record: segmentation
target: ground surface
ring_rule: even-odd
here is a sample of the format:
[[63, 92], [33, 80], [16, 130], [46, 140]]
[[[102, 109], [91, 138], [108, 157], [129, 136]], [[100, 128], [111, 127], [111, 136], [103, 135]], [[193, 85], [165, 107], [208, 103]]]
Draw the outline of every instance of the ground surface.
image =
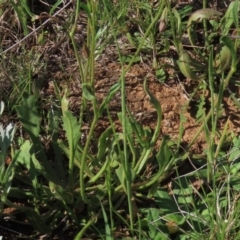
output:
[[[190, 79], [187, 79], [177, 71], [168, 68], [164, 68], [167, 77], [163, 84], [159, 81], [151, 65], [151, 55], [148, 55], [145, 59], [134, 64], [125, 76], [126, 84], [126, 94], [128, 106], [130, 110], [137, 119], [139, 121], [152, 128], [156, 125], [156, 113], [149, 102], [146, 94], [143, 89], [143, 80], [147, 78], [150, 91], [154, 94], [159, 101], [163, 110], [162, 134], [169, 135], [174, 139], [178, 137], [180, 118], [180, 113], [183, 112], [186, 119], [184, 126], [184, 131], [183, 142], [188, 144], [196, 133], [199, 127], [196, 121], [196, 111], [197, 99], [191, 99], [190, 95], [194, 90], [198, 83]], [[71, 110], [77, 114], [80, 106], [81, 87], [77, 65], [67, 33], [61, 33], [61, 38], [54, 36], [55, 30], [55, 22], [51, 22], [43, 27], [49, 31], [48, 40], [44, 45], [40, 46], [34, 45], [34, 42], [38, 36], [31, 37], [27, 45], [28, 49], [40, 57], [31, 61], [34, 67], [32, 77], [38, 90], [40, 90], [40, 96], [44, 99], [51, 99], [54, 93], [53, 84], [53, 78], [59, 85], [61, 90], [68, 88], [68, 94], [70, 98]], [[114, 85], [119, 79], [121, 72], [121, 68], [115, 46], [110, 43], [106, 48], [96, 62], [95, 79], [95, 90], [96, 96], [100, 103], [107, 96], [110, 87]], [[239, 111], [235, 107], [228, 95], [226, 95], [223, 102], [225, 112], [220, 125], [229, 117], [230, 121], [229, 129], [239, 133], [239, 119], [237, 118]], [[12, 84], [16, 79], [15, 75], [18, 68], [12, 65], [13, 71], [5, 66], [2, 65], [3, 70], [0, 82], [2, 86], [2, 99], [7, 95], [11, 96]], [[3, 17], [5, 21], [3, 21], [2, 33], [7, 41], [2, 41], [2, 48], [5, 50], [18, 41], [17, 37], [13, 39], [13, 30], [5, 27], [10, 13], [7, 12]], [[86, 38], [86, 17], [83, 12], [79, 21], [79, 26], [76, 33], [76, 37], [81, 47], [84, 38]], [[174, 53], [167, 56], [160, 56], [157, 60], [160, 65], [168, 63], [171, 67], [176, 69], [175, 61], [177, 56]], [[110, 104], [113, 116], [120, 111], [120, 94], [117, 94]], [[201, 135], [192, 150], [199, 153], [205, 148], [204, 136]], [[200, 3], [197, 1], [176, 1], [176, 7], [180, 8], [190, 3], [197, 9]], [[99, 136], [108, 124], [103, 118], [98, 124]], [[210, 6], [222, 11], [226, 3], [220, 3], [213, 1]], [[20, 46], [18, 46], [6, 53], [6, 59], [16, 52], [20, 51]], [[26, 53], [21, 52], [19, 61], [27, 60], [28, 57]], [[135, 51], [126, 47], [121, 51], [127, 55]], [[60, 14], [62, 17], [73, 12], [71, 8]], [[118, 40], [123, 42], [127, 40], [121, 37]], [[237, 89], [233, 88], [234, 92], [238, 95]], [[79, 54], [83, 54], [83, 50], [79, 50]], [[209, 100], [206, 92], [206, 102]], [[206, 113], [209, 108], [206, 103]], [[46, 109], [49, 109], [49, 104], [46, 104]]]
[[[184, 146], [190, 142], [195, 135], [199, 128], [196, 118], [198, 99], [191, 99], [191, 94], [198, 84], [197, 82], [186, 78], [178, 72], [168, 68], [164, 68], [167, 77], [165, 82], [161, 83], [158, 79], [151, 65], [151, 56], [147, 56], [144, 60], [138, 62], [133, 65], [125, 77], [126, 85], [126, 94], [128, 106], [130, 110], [137, 120], [154, 129], [157, 117], [156, 112], [149, 102], [148, 98], [143, 88], [143, 82], [146, 77], [148, 80], [148, 85], [150, 90], [160, 102], [163, 114], [162, 129], [162, 134], [171, 136], [172, 139], [177, 139], [179, 133], [180, 115], [182, 112], [186, 120], [184, 127], [184, 133], [182, 141]], [[119, 79], [121, 72], [121, 66], [118, 60], [118, 56], [114, 45], [109, 45], [96, 62], [95, 81], [95, 93], [99, 103], [106, 97], [110, 89]], [[62, 58], [62, 59], [67, 70], [66, 79], [71, 78], [70, 84], [68, 83], [72, 108], [77, 113], [80, 104], [79, 99], [81, 92], [81, 87], [79, 83], [78, 71], [73, 71], [75, 63], [70, 54], [68, 58], [68, 62]], [[238, 117], [239, 111], [226, 92], [223, 102], [224, 113], [219, 122], [220, 129], [223, 129], [227, 119], [229, 118], [229, 131], [240, 132], [240, 121]], [[116, 121], [116, 114], [121, 110], [121, 104], [120, 93], [114, 97], [110, 104], [111, 113]], [[206, 147], [205, 137], [202, 133], [190, 150], [195, 153], [201, 153]], [[167, 56], [161, 56], [156, 60], [161, 64], [169, 64], [173, 67], [175, 67], [176, 54], [174, 52]], [[196, 9], [200, 8], [202, 3], [198, 1], [176, 1], [176, 8], [180, 8], [190, 3]], [[209, 6], [220, 11], [226, 9], [228, 2], [211, 1]], [[100, 135], [109, 124], [107, 118], [99, 121], [96, 134]], [[61, 82], [63, 75], [61, 71], [54, 71], [54, 67], [50, 69], [54, 76], [58, 75]], [[121, 53], [128, 55], [135, 50], [124, 46]], [[207, 114], [210, 107], [208, 93], [206, 93], [206, 106], [204, 106]], [[233, 83], [232, 90], [238, 99], [239, 93]], [[42, 92], [48, 92], [51, 85], [48, 83]], [[117, 40], [121, 42], [126, 42], [125, 37], [121, 37]], [[69, 50], [64, 42], [66, 52], [71, 52], [71, 47]], [[83, 127], [87, 129], [88, 125]]]
[[[160, 142], [163, 135], [169, 135], [173, 140], [177, 140], [179, 135], [180, 121], [181, 114], [185, 117], [184, 130], [182, 141], [183, 148], [189, 144], [197, 132], [200, 126], [196, 118], [197, 106], [197, 99], [191, 99], [191, 94], [198, 84], [191, 79], [187, 79], [177, 71], [173, 71], [167, 67], [163, 68], [168, 76], [164, 82], [159, 81], [151, 65], [151, 56], [146, 56], [148, 57], [135, 63], [127, 73], [125, 77], [126, 85], [126, 95], [128, 108], [138, 121], [153, 129], [156, 127], [157, 116], [156, 112], [150, 103], [146, 93], [143, 88], [143, 82], [146, 77], [150, 92], [160, 101], [163, 114], [163, 121], [162, 119]], [[27, 49], [39, 54], [40, 58], [37, 60], [32, 59], [33, 66], [36, 66], [32, 74], [33, 78], [40, 92], [41, 99], [49, 99], [54, 98], [53, 79], [59, 84], [60, 91], [68, 88], [71, 109], [77, 116], [78, 114], [81, 102], [81, 88], [77, 66], [72, 47], [69, 43], [68, 37], [66, 33], [61, 33], [61, 38], [56, 40], [54, 24], [45, 26], [47, 30], [51, 29], [48, 40], [44, 45], [40, 46], [35, 45], [36, 41], [33, 36], [27, 44]], [[119, 79], [121, 72], [121, 66], [118, 60], [116, 49], [109, 45], [96, 62], [95, 79], [95, 94], [100, 104], [108, 94], [109, 90]], [[240, 121], [239, 116], [240, 112], [226, 92], [223, 102], [224, 113], [219, 122], [219, 130], [222, 131], [228, 118], [229, 122], [228, 132], [240, 133]], [[4, 95], [9, 95], [11, 98], [11, 92], [17, 71], [17, 67], [8, 62], [10, 68], [2, 65], [0, 84], [2, 84], [1, 94], [0, 98], [4, 99]], [[7, 23], [8, 13], [4, 17], [1, 28], [5, 35], [6, 40], [2, 42], [2, 48], [5, 50], [20, 39], [13, 37], [14, 32]], [[110, 103], [110, 110], [113, 120], [120, 130], [121, 126], [117, 118], [117, 114], [121, 109], [121, 104], [120, 93], [117, 93], [114, 98]], [[189, 151], [200, 154], [207, 149], [204, 133], [202, 133]], [[108, 118], [103, 117], [98, 122], [95, 132], [96, 136], [100, 136], [103, 131], [109, 126]], [[80, 47], [81, 45], [81, 39], [86, 37], [84, 30], [86, 26], [83, 18], [79, 20], [79, 33], [76, 34], [76, 38], [80, 39]], [[160, 57], [156, 60], [160, 63], [167, 63], [175, 67], [173, 61], [175, 57], [174, 52], [169, 56]], [[23, 61], [29, 56], [21, 51], [19, 46], [13, 50], [9, 51], [7, 57], [19, 51]], [[224, 4], [219, 4], [218, 1], [213, 1], [212, 6], [220, 10], [224, 9]], [[240, 94], [238, 89], [233, 86], [232, 91], [235, 90], [236, 97], [238, 98]], [[209, 109], [208, 101], [208, 95], [206, 92], [206, 114]], [[178, 7], [184, 6], [188, 2], [184, 1], [180, 1]], [[7, 208], [5, 211], [6, 215], [12, 212], [14, 209]], [[84, 123], [83, 127], [87, 134], [89, 126]], [[199, 7], [199, 0], [193, 3], [196, 9]], [[48, 100], [44, 109], [48, 110], [50, 107]], [[135, 49], [121, 49], [129, 53]], [[7, 121], [15, 118], [11, 116], [6, 116]], [[81, 49], [78, 54], [83, 54]], [[69, 9], [67, 11], [71, 12], [73, 10]], [[6, 69], [10, 70], [15, 69], [11, 72]]]

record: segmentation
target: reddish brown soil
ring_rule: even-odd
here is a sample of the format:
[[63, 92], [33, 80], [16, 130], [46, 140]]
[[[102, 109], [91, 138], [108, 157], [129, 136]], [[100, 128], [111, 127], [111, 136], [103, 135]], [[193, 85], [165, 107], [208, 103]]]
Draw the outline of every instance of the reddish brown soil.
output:
[[[149, 89], [160, 102], [163, 114], [163, 118], [161, 128], [162, 135], [169, 135], [173, 139], [177, 140], [179, 135], [180, 119], [180, 115], [182, 112], [186, 120], [184, 127], [184, 132], [182, 140], [185, 146], [191, 141], [199, 129], [200, 125], [196, 122], [195, 113], [193, 113], [193, 108], [189, 102], [188, 94], [185, 89], [193, 89], [195, 83], [191, 84], [191, 79], [184, 79], [181, 75], [181, 82], [176, 81], [176, 82], [168, 84], [169, 81], [163, 84], [158, 81], [154, 75], [153, 71], [148, 66], [143, 63], [139, 63], [131, 67], [125, 78], [126, 84], [126, 92], [127, 104], [130, 110], [139, 122], [154, 129], [156, 125], [157, 115], [155, 110], [149, 101], [148, 97], [143, 88], [143, 81], [147, 76]], [[100, 103], [107, 95], [109, 88], [118, 81], [121, 69], [120, 64], [114, 63], [110, 63], [103, 67], [100, 64], [97, 69], [96, 84], [95, 88], [97, 97]], [[223, 101], [223, 105], [225, 113], [223, 117], [219, 120], [220, 132], [226, 124], [227, 118], [229, 118], [228, 132], [239, 132], [240, 128], [239, 110], [228, 96], [226, 96]], [[191, 151], [195, 153], [201, 153], [206, 147], [206, 143], [203, 131], [197, 139], [196, 143], [192, 146]], [[121, 109], [121, 100], [120, 94], [111, 102], [110, 107], [113, 112], [119, 112]], [[109, 124], [107, 120], [99, 120], [99, 132], [103, 131]]]
[[[169, 135], [173, 140], [177, 140], [179, 136], [180, 118], [181, 113], [186, 119], [182, 141], [183, 146], [187, 147], [197, 132], [200, 126], [195, 117], [194, 102], [189, 104], [189, 99], [188, 94], [191, 94], [196, 86], [196, 82], [194, 82], [190, 79], [186, 79], [178, 73], [169, 73], [174, 75], [174, 79], [166, 79], [165, 83], [160, 83], [156, 77], [154, 71], [148, 62], [140, 62], [134, 64], [125, 76], [126, 86], [126, 94], [127, 104], [134, 117], [141, 123], [154, 129], [156, 125], [157, 117], [156, 111], [150, 103], [148, 97], [143, 88], [143, 82], [146, 77], [149, 89], [158, 100], [160, 102], [163, 114], [163, 119], [161, 125], [161, 134], [159, 137], [159, 142], [163, 135]], [[33, 74], [33, 80], [39, 82], [40, 96], [44, 99], [50, 99], [54, 94], [53, 79], [58, 83], [61, 89], [68, 88], [69, 92], [70, 106], [71, 110], [78, 116], [81, 102], [81, 86], [72, 47], [70, 46], [67, 34], [64, 34], [59, 42], [55, 42], [56, 38], [49, 35], [49, 41], [43, 46], [34, 46], [28, 47], [36, 52], [41, 54], [41, 61]], [[96, 62], [95, 79], [95, 93], [99, 104], [108, 95], [110, 87], [114, 85], [119, 79], [121, 72], [121, 66], [117, 58], [116, 53], [110, 54], [106, 51], [100, 59]], [[224, 97], [223, 104], [225, 115], [219, 119], [219, 128], [220, 134], [229, 119], [227, 132], [240, 133], [240, 111], [226, 93]], [[5, 95], [10, 95], [12, 87], [10, 79], [14, 79], [14, 74], [10, 68], [8, 73], [6, 68], [1, 65], [2, 69], [0, 82], [1, 90], [1, 99]], [[109, 105], [111, 114], [114, 122], [120, 131], [121, 125], [117, 117], [117, 113], [121, 111], [121, 95], [119, 91], [114, 97]], [[202, 132], [190, 150], [193, 153], [202, 153], [207, 147], [204, 132]], [[102, 117], [98, 122], [95, 131], [96, 136], [100, 136], [103, 131], [109, 126], [109, 121], [107, 117]], [[7, 45], [11, 46], [19, 39], [11, 39], [10, 33], [5, 32], [6, 36], [8, 40]], [[7, 208], [4, 211], [5, 216], [10, 215], [16, 210], [11, 208]], [[87, 134], [89, 126], [85, 121], [83, 127]], [[237, 98], [240, 92], [234, 87], [236, 95]], [[30, 44], [34, 45], [34, 39], [30, 39]], [[29, 56], [22, 55], [23, 60]], [[159, 63], [165, 61], [162, 59], [158, 59]], [[60, 64], [63, 65], [64, 71], [60, 68]], [[186, 4], [184, 0], [179, 2]], [[81, 22], [80, 26], [85, 25]], [[3, 48], [8, 46], [2, 45]], [[11, 58], [11, 54], [7, 57]], [[13, 52], [17, 51], [16, 48]]]

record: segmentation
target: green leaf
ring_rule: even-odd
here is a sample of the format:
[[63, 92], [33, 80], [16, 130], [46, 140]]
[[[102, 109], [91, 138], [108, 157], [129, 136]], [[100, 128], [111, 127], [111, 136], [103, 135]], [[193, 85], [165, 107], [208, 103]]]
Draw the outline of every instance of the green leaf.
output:
[[78, 123], [76, 118], [74, 117], [70, 111], [65, 111], [63, 114], [62, 121], [63, 119], [63, 127], [66, 132], [66, 134], [69, 146], [69, 181], [70, 187], [73, 187], [73, 170], [75, 154], [79, 140], [80, 140], [80, 123]]
[[230, 182], [231, 185], [234, 190], [240, 193], [240, 177], [238, 173], [237, 175], [236, 175], [233, 177], [231, 177]]
[[64, 114], [63, 118], [62, 116], [64, 130], [66, 131], [66, 134], [70, 148], [72, 152], [72, 156], [70, 156], [71, 159], [73, 155], [74, 157], [74, 153], [76, 150], [77, 145], [80, 138], [80, 124], [77, 120], [76, 117], [74, 117], [70, 111], [66, 111]]
[[55, 184], [55, 183], [50, 181], [49, 184], [49, 188], [52, 193], [56, 198], [60, 200], [64, 203], [73, 204], [73, 193], [68, 192], [65, 187], [64, 187], [60, 185]]
[[206, 101], [205, 103], [206, 99], [205, 97], [202, 93], [197, 101], [197, 109], [198, 109], [196, 114], [196, 118], [198, 122], [205, 113], [205, 107]]
[[[185, 6], [184, 6], [178, 9], [178, 12], [183, 20], [184, 16], [185, 17], [190, 15], [192, 11], [193, 7], [192, 5], [187, 5]], [[173, 12], [175, 9], [174, 7]]]
[[182, 25], [181, 18], [179, 12], [174, 8], [172, 9], [175, 19], [175, 20], [177, 24], [176, 28], [176, 32], [178, 36], [182, 36], [182, 28], [183, 30]]
[[[48, 180], [53, 179], [51, 180], [57, 179], [56, 175], [51, 166], [46, 156], [39, 138], [40, 132], [40, 123], [41, 119], [37, 110], [37, 101], [35, 97], [33, 96], [28, 97], [26, 94], [23, 94], [23, 98], [19, 106], [16, 106], [16, 110], [19, 116], [19, 119], [23, 125], [24, 128], [29, 135], [33, 143], [32, 147], [31, 145], [30, 153], [33, 158], [34, 155], [35, 160], [36, 160], [34, 164], [38, 165], [38, 170], [41, 170], [41, 172]], [[41, 164], [38, 162], [41, 161]], [[37, 159], [38, 157], [39, 161]]]
[[217, 17], [219, 17], [223, 14], [222, 13], [217, 11], [213, 9], [207, 8], [202, 9], [198, 10], [191, 14], [191, 15], [188, 20], [187, 25], [187, 31], [190, 42], [192, 46], [195, 46], [195, 42], [193, 37], [192, 36], [191, 31], [191, 27], [194, 22], [198, 22], [203, 20], [204, 19], [209, 19]]
[[186, 50], [182, 50], [180, 53], [178, 62], [179, 68], [181, 72], [185, 77], [190, 79], [193, 80], [201, 80], [203, 77], [203, 75], [199, 76], [197, 76], [195, 72], [191, 69], [192, 61], [190, 57], [190, 56]]
[[[131, 151], [132, 155], [131, 167], [134, 167], [136, 162], [136, 150], [135, 141], [137, 142], [139, 141], [141, 145], [145, 147], [144, 143], [145, 142], [141, 140], [141, 137], [143, 137], [143, 134], [141, 134], [142, 126], [138, 124], [132, 115], [130, 111], [128, 111], [128, 112], [130, 119], [127, 117], [125, 117], [126, 122], [125, 120], [126, 137], [128, 145]], [[119, 120], [122, 122], [123, 117], [122, 113], [118, 113]], [[134, 178], [134, 177], [132, 178], [133, 180]], [[120, 136], [122, 135], [117, 135]], [[136, 139], [135, 137], [136, 134]], [[133, 175], [135, 176], [135, 174]], [[122, 138], [123, 140], [123, 137]]]
[[105, 232], [106, 238], [104, 239], [108, 240], [112, 240], [110, 227], [108, 221], [107, 215], [103, 205], [101, 202], [100, 200], [100, 203], [101, 205], [103, 216], [105, 228]]
[[236, 52], [234, 48], [234, 44], [232, 40], [229, 37], [225, 36], [221, 38], [221, 40], [229, 50], [231, 54], [232, 63], [231, 64], [231, 70], [232, 68], [234, 72], [236, 70], [237, 60]]
[[17, 152], [7, 168], [6, 169], [2, 168], [0, 173], [1, 173], [0, 177], [1, 189], [1, 199], [4, 203], [5, 202], [8, 196], [10, 189], [11, 191], [12, 181], [13, 179], [15, 174], [15, 170], [16, 164], [18, 160], [19, 155], [19, 151], [18, 154]]
[[193, 190], [190, 185], [189, 182], [190, 180], [186, 177], [182, 177], [175, 181], [174, 180], [173, 189], [173, 193], [175, 194], [175, 198], [176, 198], [179, 204], [185, 204], [192, 203], [193, 201]]
[[157, 69], [156, 72], [156, 76], [159, 81], [159, 82], [163, 83], [166, 79], [166, 75], [165, 71], [161, 68], [159, 69]]
[[236, 7], [238, 1], [234, 1], [230, 3], [226, 12], [221, 22], [222, 22], [222, 36], [224, 36], [228, 34], [232, 27], [233, 23], [235, 23], [235, 27], [238, 28], [238, 6]]
[[0, 118], [4, 110], [5, 106], [4, 102], [2, 101], [0, 101]]
[[52, 12], [53, 14], [55, 10], [62, 2], [63, 4], [63, 0], [58, 0], [51, 8], [50, 12], [49, 13], [51, 16], [52, 14]]
[[228, 47], [224, 45], [225, 46], [222, 46], [221, 50], [217, 56], [216, 55], [215, 61], [216, 65], [214, 66], [218, 67], [217, 72], [218, 74], [221, 73], [230, 68], [231, 64], [231, 58], [232, 60], [231, 53]]
[[[142, 169], [145, 165], [148, 159], [150, 154], [152, 153], [152, 149], [155, 145], [160, 133], [161, 124], [162, 120], [162, 111], [161, 106], [159, 102], [155, 97], [149, 90], [147, 86], [147, 78], [145, 78], [144, 83], [144, 90], [148, 96], [151, 104], [153, 105], [157, 112], [158, 119], [157, 120], [157, 124], [155, 128], [155, 130], [151, 138], [148, 142], [146, 151], [143, 151], [141, 156], [140, 159], [136, 165], [134, 169], [136, 173], [136, 175], [140, 174], [140, 173]], [[149, 135], [146, 132], [147, 136]], [[154, 183], [153, 181], [152, 183]]]
[[82, 86], [83, 95], [87, 100], [91, 101], [95, 100], [94, 92], [92, 88], [91, 84], [87, 83], [83, 83]]
[[167, 191], [162, 190], [158, 190], [155, 194], [154, 196], [155, 200], [156, 203], [159, 208], [160, 210], [161, 208], [161, 214], [167, 214], [169, 213], [178, 211], [178, 209], [174, 201]]
[[111, 100], [114, 95], [120, 88], [120, 82], [119, 82], [115, 84], [110, 88], [108, 95], [107, 93], [107, 96], [102, 103], [99, 109], [99, 115], [101, 116], [104, 110], [107, 105]]
[[169, 137], [165, 136], [164, 136], [162, 140], [161, 146], [159, 151], [156, 155], [156, 158], [158, 162], [159, 166], [159, 174], [158, 172], [160, 179], [162, 174], [163, 176], [164, 172], [165, 174], [171, 170], [172, 170], [172, 166], [176, 163], [173, 161], [171, 161], [172, 155], [172, 153], [168, 146], [168, 141]]
[[135, 56], [134, 59], [132, 55], [125, 55], [120, 57], [122, 58], [118, 60], [121, 62], [127, 64], [131, 62], [132, 60], [132, 63], [138, 63], [142, 60], [141, 59], [139, 56]]
[[30, 177], [31, 180], [34, 188], [36, 189], [38, 184], [37, 179], [38, 174], [37, 171], [40, 170], [43, 174], [43, 176], [47, 176], [42, 166], [40, 165], [35, 156], [33, 152], [32, 154], [32, 143], [31, 145], [30, 141], [26, 140], [21, 146], [19, 151], [18, 152], [18, 162], [28, 169]]
[[169, 233], [172, 234], [178, 231], [180, 231], [179, 230], [178, 226], [183, 224], [185, 221], [185, 220], [181, 213], [180, 213], [176, 204], [172, 197], [171, 197], [167, 191], [159, 190], [158, 190], [154, 196], [157, 205], [159, 206], [161, 218], [164, 222], [167, 228]]
[[51, 137], [52, 139], [51, 144], [54, 154], [55, 164], [55, 168], [56, 172], [58, 172], [59, 179], [65, 179], [66, 175], [64, 166], [63, 165], [63, 154], [61, 150], [60, 144], [58, 144], [59, 133], [59, 129], [60, 121], [62, 114], [61, 109], [54, 105], [52, 105], [51, 112], [50, 110], [47, 117], [48, 119], [48, 133]]
[[68, 107], [69, 101], [66, 96], [67, 92], [67, 90], [66, 88], [63, 96], [61, 99], [61, 104], [62, 114], [64, 114], [64, 112], [68, 111]]
[[158, 120], [157, 118], [157, 123], [152, 139], [150, 143], [150, 145], [154, 145], [159, 135], [160, 131], [161, 124], [162, 118], [162, 113], [161, 106], [159, 102], [155, 97], [149, 90], [147, 86], [147, 79], [145, 79], [144, 82], [144, 90], [148, 96], [151, 103], [153, 105], [157, 112]]
[[239, 10], [239, 4], [238, 0], [237, 1], [233, 1], [232, 15], [234, 24], [235, 24], [235, 27], [238, 28], [238, 24], [239, 12], [238, 14]]
[[[209, 52], [208, 67], [208, 72], [209, 86], [211, 93], [212, 97], [214, 93], [214, 91], [213, 93], [214, 89], [213, 82], [214, 81], [213, 76], [213, 48], [211, 45], [209, 48], [210, 54]], [[214, 102], [212, 100], [214, 99], [211, 99], [212, 102], [211, 103], [213, 110], [214, 108]]]
[[[149, 232], [148, 232], [150, 239], [156, 240], [160, 239], [162, 240], [169, 239], [168, 237], [167, 228], [165, 227], [164, 226], [160, 220], [160, 213], [158, 210], [158, 209], [153, 208], [149, 208], [148, 212], [147, 219], [149, 222]], [[162, 231], [159, 230], [161, 229]]]
[[[3, 128], [2, 124], [1, 126], [0, 124], [0, 149], [1, 153], [5, 155], [6, 154], [9, 147], [13, 139], [15, 131], [15, 127], [13, 123], [11, 123], [6, 126], [8, 127]], [[4, 160], [5, 162], [5, 159]]]
[[169, 177], [169, 173], [171, 173], [173, 164], [175, 164], [175, 161], [173, 157], [172, 159], [172, 154], [170, 150], [167, 145], [168, 139], [168, 137], [164, 137], [162, 142], [160, 150], [156, 156], [158, 163], [159, 167], [158, 168], [158, 172], [149, 179], [148, 179], [147, 183], [142, 184], [139, 188], [146, 188], [152, 186], [152, 187], [148, 193], [150, 197], [152, 195], [155, 188], [154, 186], [158, 183], [158, 184], [168, 177]]
[[213, 9], [207, 8], [203, 8], [205, 9], [200, 9], [191, 14], [191, 16], [189, 18], [187, 26], [189, 26], [194, 22], [198, 21], [202, 21], [204, 19], [210, 19], [215, 17], [219, 17], [222, 16], [222, 13]]
[[123, 186], [125, 190], [126, 192], [126, 180], [125, 173], [124, 169], [122, 165], [119, 165], [119, 166], [115, 171], [118, 178], [122, 186]]
[[98, 142], [98, 150], [97, 157], [98, 161], [101, 161], [106, 159], [103, 159], [104, 156], [108, 148], [112, 141], [110, 138], [110, 137], [113, 133], [112, 127], [110, 127], [106, 129], [101, 135]]
[[92, 13], [89, 5], [84, 3], [80, 3], [81, 8], [84, 10], [87, 15], [89, 19], [92, 19]]
[[29, 97], [24, 94], [23, 93], [23, 98], [20, 105], [15, 107], [19, 117], [19, 119], [23, 125], [23, 126], [33, 141], [38, 143], [39, 142], [40, 124], [41, 119], [38, 112], [36, 105], [37, 105], [37, 99], [33, 95]]
[[230, 173], [233, 174], [237, 174], [239, 172], [240, 168], [240, 163], [238, 162], [239, 163], [235, 163], [231, 165], [230, 169]]
[[31, 158], [30, 151], [32, 146], [29, 140], [26, 140], [21, 146], [19, 151], [18, 162], [20, 163], [28, 169], [30, 168], [30, 164]]

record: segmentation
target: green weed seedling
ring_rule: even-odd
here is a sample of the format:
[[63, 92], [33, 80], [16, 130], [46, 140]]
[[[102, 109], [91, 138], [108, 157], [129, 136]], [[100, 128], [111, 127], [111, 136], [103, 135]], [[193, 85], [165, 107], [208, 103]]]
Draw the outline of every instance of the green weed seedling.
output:
[[[24, 225], [29, 224], [33, 230], [26, 238], [39, 238], [45, 234], [50, 239], [61, 236], [72, 239], [156, 239], [238, 239], [239, 193], [240, 188], [239, 177], [239, 138], [230, 127], [230, 119], [225, 120], [222, 115], [224, 109], [225, 93], [228, 89], [237, 106], [239, 96], [232, 86], [237, 86], [238, 60], [239, 2], [234, 0], [221, 12], [209, 8], [206, 0], [202, 1], [202, 8], [193, 12], [193, 6], [177, 4], [168, 0], [151, 2], [142, 0], [132, 1], [71, 1], [67, 3], [61, 0], [43, 5], [47, 12], [36, 15], [34, 7], [37, 1], [12, 1], [2, 1], [0, 9], [2, 37], [2, 53], [6, 54], [1, 63], [1, 78], [6, 77], [10, 83], [6, 88], [9, 94], [2, 95], [12, 119], [17, 122], [0, 125], [0, 160], [1, 216], [7, 206], [16, 209], [9, 218], [18, 220], [19, 225], [24, 218]], [[152, 84], [163, 84], [170, 89], [176, 86], [168, 84], [168, 74], [177, 78], [181, 88], [179, 96], [185, 92], [188, 99], [180, 114], [179, 131], [174, 137], [163, 134], [163, 118], [168, 115], [159, 102], [165, 96], [150, 91]], [[155, 128], [137, 122], [127, 99], [129, 72], [135, 63], [145, 67], [137, 81], [138, 86], [142, 85], [148, 103], [157, 114]], [[186, 128], [195, 116], [194, 134], [189, 142], [185, 137]], [[195, 115], [190, 112], [189, 103], [197, 98], [198, 110]], [[5, 21], [7, 13], [18, 23], [17, 30]], [[111, 108], [116, 96], [121, 110], [113, 113]], [[99, 90], [103, 78], [108, 78], [111, 85]], [[4, 104], [0, 101], [0, 118], [6, 110]], [[60, 61], [54, 64], [50, 54], [58, 56]], [[197, 144], [200, 151], [198, 155], [194, 154], [193, 148]], [[112, 66], [116, 70], [118, 80], [112, 75]], [[9, 53], [16, 45], [18, 54]], [[61, 57], [66, 49], [66, 59], [61, 62]], [[6, 165], [6, 158], [10, 155], [11, 163]], [[43, 14], [49, 18], [41, 22]], [[196, 31], [203, 37], [198, 40]], [[185, 37], [190, 43], [182, 42]], [[13, 46], [5, 48], [12, 41]], [[47, 85], [42, 86], [42, 78]], [[156, 75], [157, 82], [151, 75]], [[200, 135], [201, 141], [197, 142]]]

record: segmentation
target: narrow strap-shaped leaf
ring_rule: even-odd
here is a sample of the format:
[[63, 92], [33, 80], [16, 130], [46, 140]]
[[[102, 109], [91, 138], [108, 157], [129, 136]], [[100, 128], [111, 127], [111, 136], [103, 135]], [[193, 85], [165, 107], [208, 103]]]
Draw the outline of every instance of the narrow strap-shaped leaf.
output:
[[199, 76], [197, 76], [195, 72], [190, 68], [191, 62], [190, 57], [187, 51], [186, 50], [182, 50], [180, 53], [178, 64], [181, 72], [184, 76], [190, 79], [195, 80], [199, 80], [203, 78], [203, 75]]
[[157, 124], [153, 135], [151, 140], [150, 141], [149, 149], [145, 151], [144, 152], [144, 156], [143, 154], [138, 162], [140, 164], [136, 164], [136, 166], [134, 170], [135, 170], [137, 175], [138, 174], [142, 171], [141, 170], [145, 164], [149, 156], [152, 151], [152, 148], [155, 144], [157, 140], [160, 133], [161, 124], [162, 120], [162, 113], [161, 106], [159, 102], [155, 97], [149, 90], [147, 86], [147, 78], [145, 78], [144, 83], [144, 90], [148, 96], [151, 103], [154, 107], [156, 109], [158, 118], [157, 120]]
[[190, 42], [193, 47], [195, 44], [195, 42], [193, 38], [192, 39], [191, 29], [191, 25], [194, 23], [192, 22], [201, 21], [204, 19], [209, 19], [214, 17], [218, 17], [222, 16], [222, 13], [213, 9], [207, 8], [203, 9], [198, 10], [191, 14], [191, 15], [188, 20], [187, 25], [187, 31]]

